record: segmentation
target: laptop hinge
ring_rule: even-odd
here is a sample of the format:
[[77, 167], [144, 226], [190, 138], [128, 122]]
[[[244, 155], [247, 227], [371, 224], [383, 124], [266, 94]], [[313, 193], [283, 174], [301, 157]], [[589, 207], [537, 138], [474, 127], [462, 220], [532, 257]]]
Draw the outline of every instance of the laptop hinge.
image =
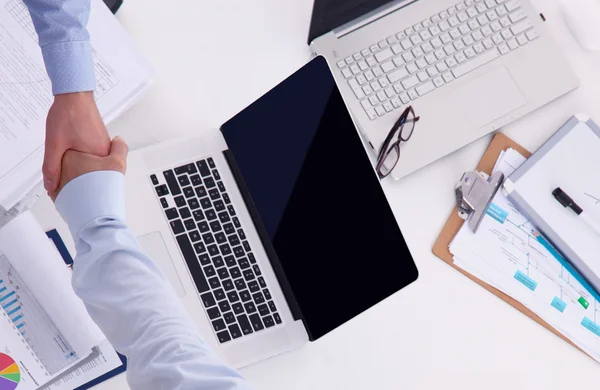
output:
[[[300, 307], [297, 301], [287, 278], [284, 270], [266, 230], [261, 220], [257, 209], [244, 180], [240, 169], [231, 151], [228, 148], [223, 154], [229, 166], [252, 219], [272, 267], [277, 278], [294, 320], [304, 320]], [[310, 330], [306, 325], [306, 321], [303, 321], [310, 340], [313, 340]]]
[[395, 0], [376, 9], [341, 26], [333, 30], [333, 31], [337, 38], [340, 38], [353, 32], [388, 15], [419, 0]]

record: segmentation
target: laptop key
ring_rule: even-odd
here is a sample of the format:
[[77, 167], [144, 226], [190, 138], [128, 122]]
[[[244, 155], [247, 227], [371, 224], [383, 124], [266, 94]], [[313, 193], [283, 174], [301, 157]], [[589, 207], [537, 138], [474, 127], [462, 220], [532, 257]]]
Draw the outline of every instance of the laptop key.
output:
[[194, 243], [194, 248], [197, 254], [201, 254], [205, 252], [206, 252], [206, 248], [204, 244], [205, 243], [199, 242], [195, 244]]
[[241, 227], [241, 223], [240, 223], [238, 218], [237, 217], [233, 217], [235, 218], [232, 218], [233, 223], [236, 228], [240, 228]]
[[238, 246], [233, 248], [233, 252], [236, 258], [240, 258], [240, 257], [244, 256], [245, 253], [243, 248], [241, 247], [243, 246]]
[[185, 187], [183, 190], [184, 196], [189, 199], [190, 198], [195, 197], [195, 192], [193, 188], [191, 187]]
[[165, 211], [165, 215], [166, 215], [168, 220], [171, 220], [179, 217], [179, 215], [176, 208], [171, 208], [166, 210]]
[[165, 185], [162, 185], [155, 187], [156, 192], [159, 197], [162, 196], [167, 195], [169, 194], [169, 190], [167, 186]]
[[179, 209], [179, 212], [181, 216], [181, 218], [186, 219], [191, 217], [191, 214], [189, 208], [185, 207]]
[[245, 233], [243, 229], [239, 229], [238, 232], [239, 237], [243, 240], [247, 239], [246, 238], [246, 237]]
[[228, 268], [221, 268], [217, 270], [217, 272], [219, 276], [222, 280], [229, 278], [229, 271], [226, 269]]
[[193, 199], [189, 199], [188, 202], [189, 208], [192, 210], [198, 209], [200, 206], [196, 198], [191, 198]]
[[229, 331], [234, 340], [242, 336], [242, 333], [238, 325], [236, 324], [231, 324], [233, 325], [229, 326]]
[[237, 289], [239, 291], [246, 289], [246, 284], [244, 280], [244, 279], [239, 278], [241, 279], [234, 280], [236, 281], [234, 282]]
[[244, 313], [243, 305], [240, 303], [235, 303], [231, 305], [233, 306], [232, 307], [233, 311], [236, 315]]
[[233, 282], [229, 279], [225, 280], [224, 280], [222, 284], [225, 291], [230, 291], [236, 287], [234, 286]]
[[214, 237], [211, 232], [208, 232], [204, 234], [203, 233], [202, 238], [206, 245], [207, 244], [211, 244], [215, 242]]
[[171, 194], [175, 196], [181, 194], [181, 190], [178, 183], [177, 178], [176, 180], [175, 175], [172, 170], [168, 170], [163, 172], [163, 176], [164, 176]]
[[222, 244], [226, 242], [227, 241], [226, 236], [224, 233], [220, 232], [215, 234], [215, 238], [218, 244]]
[[223, 198], [226, 204], [230, 204], [231, 202], [231, 201], [228, 194], [226, 194], [226, 193], [222, 195]]
[[219, 199], [220, 200], [216, 200], [214, 203], [215, 210], [218, 212], [225, 210], [225, 205], [223, 201]]
[[166, 198], [162, 198], [160, 199], [162, 207], [165, 209], [169, 207], [169, 206], [168, 202]]
[[227, 330], [225, 330], [216, 334], [218, 338], [220, 343], [225, 343], [231, 340], [231, 336], [229, 334]]
[[213, 170], [212, 173], [213, 173], [213, 177], [218, 180], [222, 179], [221, 178], [219, 172], [217, 170]]
[[207, 197], [200, 199], [200, 203], [203, 209], [206, 210], [211, 208], [212, 206], [212, 204], [209, 198]]
[[261, 304], [265, 302], [265, 299], [262, 293], [261, 292], [255, 293], [257, 294], [252, 295], [252, 297], [256, 303], [257, 304]]
[[231, 216], [235, 216], [236, 214], [235, 209], [232, 205], [228, 205], [227, 208]]
[[209, 176], [210, 174], [210, 170], [205, 159], [200, 161], [199, 160], [196, 164], [200, 173], [202, 177]]
[[267, 300], [271, 300], [272, 298], [272, 297], [269, 290], [268, 289], [264, 289], [263, 292], [264, 295]]
[[180, 175], [177, 179], [181, 187], [189, 186], [190, 185], [190, 181], [188, 177], [185, 175], [181, 176]]
[[[223, 314], [223, 317], [226, 323], [229, 324], [235, 323], [236, 319], [235, 320], [235, 315], [230, 311]], [[224, 302], [226, 302], [225, 300]]]
[[264, 326], [258, 314], [254, 314], [250, 315], [250, 321], [255, 331], [259, 331], [264, 329]]
[[221, 286], [219, 279], [216, 277], [212, 277], [214, 278], [210, 278], [209, 281], [208, 280], [210, 286], [214, 289], [215, 289]]
[[199, 221], [203, 221], [201, 220], [205, 219], [204, 213], [200, 210], [198, 209], [193, 211], [194, 220], [198, 222]]
[[157, 176], [154, 174], [153, 173], [150, 177], [151, 181], [153, 184], [154, 185], [158, 185], [159, 183]]
[[176, 235], [185, 232], [185, 229], [181, 221], [177, 219], [170, 222], [171, 227], [174, 234]]
[[244, 270], [250, 267], [250, 263], [248, 262], [247, 258], [244, 257], [239, 260], [238, 263], [241, 269]]
[[224, 244], [223, 244], [219, 247], [223, 255], [228, 255], [232, 253], [231, 247], [226, 243]]
[[235, 233], [235, 229], [232, 223], [227, 223], [223, 225], [225, 232], [227, 235]]
[[187, 206], [187, 203], [184, 197], [182, 196], [178, 196], [174, 198], [175, 202], [177, 206], [178, 207], [182, 207]]
[[248, 290], [244, 290], [240, 292], [239, 295], [242, 301], [242, 302], [246, 302], [251, 300], [252, 298]]
[[273, 319], [270, 315], [267, 316], [263, 318], [264, 325], [268, 328], [269, 328], [275, 325], [275, 323]]
[[224, 319], [219, 319], [212, 322], [213, 328], [218, 332], [224, 329], [225, 329], [225, 324], [223, 320]]
[[250, 281], [255, 279], [255, 276], [252, 270], [251, 269], [247, 269], [243, 271], [244, 277], [245, 280], [249, 282]]
[[207, 160], [207, 162], [208, 164], [211, 169], [216, 167], [216, 166], [212, 157], [209, 157]]
[[224, 266], [224, 262], [222, 257], [221, 256], [217, 256], [213, 258], [213, 263], [216, 268], [220, 268], [220, 267]]
[[245, 304], [244, 305], [245, 309], [248, 314], [254, 313], [258, 310], [253, 302], [249, 302]]
[[205, 178], [204, 182], [205, 186], [209, 189], [213, 188], [217, 185], [212, 177], [207, 177], [209, 178]]
[[195, 174], [190, 177], [191, 182], [193, 186], [198, 186], [202, 184], [202, 180], [198, 174]]
[[225, 258], [225, 262], [228, 267], [232, 267], [236, 265], [237, 263], [234, 256], [226, 256]]
[[222, 313], [223, 312], [227, 312], [231, 310], [231, 308], [229, 302], [226, 300], [222, 300], [224, 301], [219, 302], [219, 307]]
[[230, 221], [230, 217], [227, 213], [226, 211], [223, 211], [218, 214], [219, 215], [219, 219], [222, 223], [226, 223]]
[[223, 300], [226, 298], [224, 290], [220, 288], [218, 288], [214, 290], [214, 296], [218, 302], [219, 301]]
[[219, 251], [217, 245], [213, 244], [213, 245], [208, 246], [208, 250], [210, 255], [212, 256], [216, 256], [219, 255]]
[[239, 323], [241, 327], [243, 333], [246, 335], [253, 333], [253, 331], [252, 327], [248, 318], [245, 314], [242, 314], [237, 317]]
[[256, 280], [258, 280], [259, 284], [261, 287], [262, 288], [267, 288], [266, 283], [263, 277], [260, 277]]
[[233, 303], [238, 302], [240, 299], [236, 291], [231, 291], [227, 293], [227, 297], [230, 302]]
[[274, 312], [276, 311], [276, 307], [273, 301], [269, 301], [268, 304], [271, 311]]
[[240, 269], [236, 266], [237, 267], [233, 267], [230, 269], [230, 273], [233, 279], [237, 279], [237, 278], [241, 277], [241, 273]]
[[219, 181], [217, 182], [217, 186], [221, 192], [225, 192], [226, 190], [224, 185], [223, 182]]
[[213, 232], [218, 232], [222, 230], [222, 229], [221, 225], [219, 221], [212, 221], [214, 222], [210, 222], [210, 226]]
[[203, 186], [198, 186], [200, 187], [195, 187], [195, 191], [198, 198], [202, 198], [206, 196], [207, 194], [206, 188]]
[[196, 224], [193, 219], [189, 219], [184, 221], [184, 224], [187, 230], [194, 230], [196, 228]]
[[248, 253], [248, 258], [252, 264], [256, 264], [256, 259], [253, 253]]
[[258, 306], [258, 310], [260, 315], [263, 316], [267, 315], [271, 312], [266, 304], [262, 304]]
[[208, 209], [210, 210], [206, 210], [205, 213], [206, 216], [209, 221], [215, 220], [217, 218], [217, 214], [216, 213], [213, 209]]
[[211, 230], [207, 222], [205, 221], [198, 223], [198, 228], [202, 234], [203, 233]]
[[207, 277], [211, 277], [216, 275], [216, 272], [214, 268], [210, 265], [205, 267], [204, 268], [204, 272]]
[[198, 256], [198, 259], [201, 265], [205, 266], [211, 264], [210, 257], [208, 254], [205, 253]]
[[244, 241], [243, 244], [244, 249], [248, 252], [251, 250], [250, 243], [249, 245], [248, 241]]
[[218, 318], [220, 315], [219, 309], [217, 307], [213, 307], [209, 309], [207, 309], [207, 313], [209, 317], [211, 320], [214, 319]]
[[212, 200], [220, 199], [220, 194], [218, 190], [219, 189], [214, 188], [209, 190], [209, 195]]
[[279, 314], [280, 313], [274, 313], [273, 316], [276, 323], [277, 324], [281, 324], [282, 322], [281, 318]]
[[253, 293], [260, 291], [260, 288], [258, 284], [259, 283], [254, 280], [248, 283], [248, 286], [252, 294]]
[[259, 267], [257, 266], [259, 265], [254, 265], [253, 267], [254, 273], [258, 276], [260, 276], [262, 274]]
[[192, 242], [196, 242], [200, 240], [201, 240], [201, 238], [200, 234], [196, 231], [191, 231], [189, 234], [190, 239]]
[[201, 295], [201, 300], [206, 308], [209, 308], [215, 305], [217, 303], [216, 302], [212, 294], [213, 293], [208, 292], [206, 293]]
[[237, 235], [235, 234], [228, 236], [229, 243], [233, 246], [236, 246], [240, 244], [240, 241]]

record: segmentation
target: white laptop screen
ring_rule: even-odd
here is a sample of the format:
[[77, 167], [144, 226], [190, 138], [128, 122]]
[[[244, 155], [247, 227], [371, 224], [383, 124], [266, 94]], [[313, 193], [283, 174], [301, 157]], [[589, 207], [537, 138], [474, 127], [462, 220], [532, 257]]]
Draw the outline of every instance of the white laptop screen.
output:
[[225, 124], [222, 130], [240, 174], [243, 190], [252, 199], [248, 207], [255, 212], [257, 226], [276, 256], [271, 260], [284, 273], [312, 340], [318, 338], [417, 279], [417, 270], [372, 166], [324, 58], [318, 57]]

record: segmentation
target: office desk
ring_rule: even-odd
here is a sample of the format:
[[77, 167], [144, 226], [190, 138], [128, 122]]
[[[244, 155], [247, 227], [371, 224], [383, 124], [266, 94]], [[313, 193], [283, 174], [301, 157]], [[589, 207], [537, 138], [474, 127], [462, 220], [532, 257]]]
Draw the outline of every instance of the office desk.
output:
[[[600, 375], [600, 365], [467, 279], [432, 255], [431, 247], [453, 206], [455, 182], [465, 170], [474, 168], [490, 140], [488, 136], [398, 182], [386, 180], [383, 185], [420, 272], [418, 281], [320, 340], [295, 351], [243, 369], [243, 373], [259, 389], [365, 390], [432, 389], [534, 389], [597, 388]], [[118, 17], [157, 70], [156, 83], [144, 100], [110, 126], [110, 133], [123, 135], [133, 148], [218, 126], [305, 63], [310, 55], [306, 39], [312, 4], [312, 0], [238, 0], [165, 2], [156, 0], [127, 0]], [[507, 134], [530, 150], [535, 150], [573, 113], [586, 112], [600, 121], [600, 54], [592, 54], [580, 48], [570, 34], [559, 11], [557, 0], [533, 0], [548, 19], [548, 24], [582, 81], [580, 89], [504, 129]], [[58, 226], [64, 238], [68, 233], [47, 199], [36, 206], [36, 214], [46, 228]], [[100, 389], [126, 389], [125, 376], [101, 385]]]

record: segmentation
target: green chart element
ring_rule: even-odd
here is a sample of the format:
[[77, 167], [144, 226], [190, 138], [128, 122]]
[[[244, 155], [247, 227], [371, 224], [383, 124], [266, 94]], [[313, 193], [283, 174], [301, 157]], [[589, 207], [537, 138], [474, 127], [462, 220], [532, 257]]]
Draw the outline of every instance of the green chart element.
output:
[[0, 377], [6, 378], [6, 379], [19, 383], [20, 381], [20, 373], [16, 373], [12, 374], [0, 374]]

